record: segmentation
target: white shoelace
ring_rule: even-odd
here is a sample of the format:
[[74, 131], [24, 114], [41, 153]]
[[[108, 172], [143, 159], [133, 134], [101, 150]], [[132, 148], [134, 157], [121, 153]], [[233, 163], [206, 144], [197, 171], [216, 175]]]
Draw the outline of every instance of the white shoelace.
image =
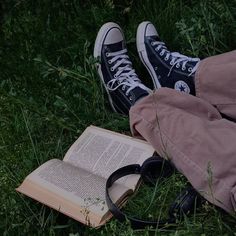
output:
[[169, 52], [167, 48], [163, 42], [155, 41], [157, 42], [152, 42], [151, 45], [154, 46], [158, 46], [156, 47], [155, 47], [155, 51], [157, 51], [161, 50], [159, 54], [162, 56], [166, 53], [166, 55], [164, 59], [166, 61], [168, 61], [170, 57], [172, 58], [170, 62], [171, 67], [167, 76], [169, 77], [170, 74], [173, 68], [176, 66], [176, 68], [180, 68], [180, 67], [182, 63], [182, 71], [185, 71], [187, 62], [196, 62], [196, 64], [194, 67], [190, 67], [188, 68], [189, 76], [196, 72], [197, 69], [200, 62], [200, 59], [198, 58], [194, 58], [188, 57], [177, 52]]
[[125, 87], [129, 87], [128, 88], [126, 92], [126, 96], [128, 96], [129, 92], [136, 87], [139, 87], [149, 92], [149, 90], [146, 86], [142, 84], [137, 75], [132, 67], [132, 64], [127, 54], [127, 49], [124, 49], [119, 51], [115, 52], [106, 53], [106, 56], [111, 59], [108, 60], [109, 65], [110, 64], [114, 63], [114, 65], [110, 68], [112, 72], [113, 71], [117, 70], [115, 74], [113, 79], [110, 80], [107, 84], [107, 88], [112, 91], [116, 90], [118, 87], [123, 86], [121, 90], [125, 90]]

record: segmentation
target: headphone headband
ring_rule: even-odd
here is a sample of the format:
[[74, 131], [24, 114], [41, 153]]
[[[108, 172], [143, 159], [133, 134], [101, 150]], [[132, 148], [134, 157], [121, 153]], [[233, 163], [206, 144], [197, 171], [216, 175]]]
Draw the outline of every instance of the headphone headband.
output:
[[[162, 177], [169, 177], [173, 171], [173, 167], [167, 161], [160, 157], [151, 157], [144, 162], [142, 166], [137, 164], [129, 165], [122, 167], [118, 169], [109, 176], [106, 183], [106, 188], [105, 192], [106, 196], [106, 202], [110, 211], [116, 219], [122, 222], [129, 220], [132, 228], [137, 229], [142, 229], [147, 226], [151, 226], [155, 228], [160, 228], [165, 226], [169, 226], [173, 225], [176, 221], [176, 214], [180, 214], [182, 213], [186, 214], [192, 211], [194, 207], [200, 203], [200, 198], [197, 192], [191, 187], [186, 188], [183, 193], [178, 196], [176, 201], [171, 205], [169, 212], [169, 218], [164, 220], [159, 220], [149, 221], [140, 219], [133, 217], [128, 216], [120, 210], [118, 206], [113, 202], [109, 194], [109, 189], [113, 184], [114, 182], [123, 177], [132, 174], [140, 174], [141, 176], [146, 182], [153, 178], [152, 175], [155, 174], [155, 178], [156, 180]], [[156, 170], [152, 168], [156, 168]], [[159, 173], [155, 172], [159, 171]]]
[[113, 203], [109, 194], [109, 189], [113, 184], [114, 182], [123, 177], [132, 174], [141, 174], [141, 166], [137, 164], [132, 164], [134, 165], [129, 165], [121, 168], [112, 173], [108, 179], [106, 183], [106, 202], [110, 211], [116, 219], [117, 219], [122, 222], [123, 222], [128, 219], [130, 221], [131, 227], [137, 229], [141, 229], [147, 226], [158, 227], [162, 227], [167, 224], [174, 223], [176, 219], [161, 220], [147, 221], [132, 217], [128, 216], [119, 209], [116, 204]]

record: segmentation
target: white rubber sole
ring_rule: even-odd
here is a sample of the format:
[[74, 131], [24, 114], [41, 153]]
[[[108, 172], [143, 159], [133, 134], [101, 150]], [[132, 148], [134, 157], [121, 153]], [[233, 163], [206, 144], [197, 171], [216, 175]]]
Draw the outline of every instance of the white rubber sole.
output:
[[152, 65], [149, 60], [146, 50], [144, 40], [144, 38], [146, 30], [148, 24], [151, 24], [151, 22], [147, 21], [140, 23], [137, 30], [136, 38], [136, 42], [137, 48], [139, 55], [140, 59], [148, 71], [151, 77], [155, 88], [157, 89], [162, 87], [157, 77], [154, 69]]
[[[95, 42], [94, 48], [94, 52], [93, 54], [96, 59], [100, 60], [101, 57], [101, 53], [104, 40], [109, 30], [113, 28], [118, 28], [121, 32], [123, 34], [121, 29], [119, 25], [115, 23], [111, 22], [107, 22], [109, 23], [105, 23], [100, 29], [97, 35]], [[112, 108], [115, 112], [118, 112], [114, 106], [113, 103], [112, 99], [104, 81], [103, 74], [102, 75], [101, 65], [100, 63], [96, 63], [97, 69], [102, 82], [106, 92], [108, 96], [109, 101]]]

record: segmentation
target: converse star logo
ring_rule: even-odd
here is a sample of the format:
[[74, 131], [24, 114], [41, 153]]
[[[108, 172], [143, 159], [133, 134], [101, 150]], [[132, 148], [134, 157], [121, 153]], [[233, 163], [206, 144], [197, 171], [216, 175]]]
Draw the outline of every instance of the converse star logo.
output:
[[180, 80], [176, 82], [174, 88], [176, 90], [181, 92], [190, 93], [190, 88], [189, 87], [184, 81]]

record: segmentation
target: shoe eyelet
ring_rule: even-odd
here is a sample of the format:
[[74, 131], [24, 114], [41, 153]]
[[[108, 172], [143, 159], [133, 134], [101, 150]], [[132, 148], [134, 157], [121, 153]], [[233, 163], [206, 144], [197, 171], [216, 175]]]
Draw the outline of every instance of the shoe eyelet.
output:
[[108, 60], [108, 64], [111, 64], [111, 60]]
[[107, 57], [111, 56], [110, 55], [107, 51], [106, 56]]
[[180, 64], [177, 63], [176, 66], [176, 68], [180, 68]]
[[126, 91], [125, 95], [128, 96], [128, 93]]
[[154, 42], [151, 42], [151, 46], [154, 46]]
[[171, 61], [170, 64], [172, 66], [175, 64]]
[[122, 86], [121, 90], [122, 88], [122, 91], [125, 91], [125, 86]]
[[165, 54], [161, 52], [160, 55], [161, 56], [163, 56]]
[[129, 100], [132, 101], [132, 97], [129, 97]]
[[116, 73], [114, 76], [115, 80], [117, 77]]
[[182, 71], [185, 71], [186, 69], [186, 67], [182, 67]]
[[168, 61], [169, 58], [165, 57], [164, 60], [167, 61]]
[[188, 72], [192, 72], [192, 68], [190, 66], [188, 69]]
[[155, 51], [158, 52], [158, 48], [156, 46]]
[[114, 71], [114, 68], [112, 67], [111, 66], [110, 71]]

